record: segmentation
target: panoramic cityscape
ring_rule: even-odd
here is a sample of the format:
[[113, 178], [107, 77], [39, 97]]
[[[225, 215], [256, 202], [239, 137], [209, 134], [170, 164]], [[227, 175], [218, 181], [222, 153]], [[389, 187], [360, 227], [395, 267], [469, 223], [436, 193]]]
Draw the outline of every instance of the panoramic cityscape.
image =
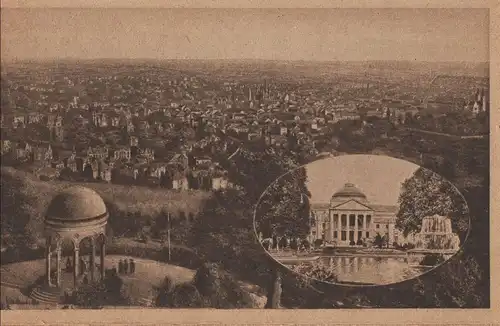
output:
[[2, 9], [1, 118], [1, 309], [117, 308], [126, 306], [168, 308], [445, 308], [490, 307], [489, 268], [489, 107], [488, 10], [414, 9], [249, 10], [203, 9], [125, 10], [111, 9]]

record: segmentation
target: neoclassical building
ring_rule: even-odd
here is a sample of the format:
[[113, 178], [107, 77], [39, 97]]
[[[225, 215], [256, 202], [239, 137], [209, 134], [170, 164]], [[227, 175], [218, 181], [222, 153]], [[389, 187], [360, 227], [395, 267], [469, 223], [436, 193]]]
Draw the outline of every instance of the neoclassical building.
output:
[[394, 242], [400, 240], [401, 236], [395, 228], [396, 214], [398, 210], [398, 206], [381, 205], [369, 202], [365, 194], [352, 183], [346, 183], [343, 187], [333, 194], [329, 203], [311, 203], [311, 217], [315, 222], [311, 230], [310, 236], [311, 240], [322, 239], [327, 243], [339, 245], [349, 245], [351, 241], [358, 242], [358, 240], [369, 239], [373, 238], [378, 234], [382, 235], [387, 235], [390, 246]]

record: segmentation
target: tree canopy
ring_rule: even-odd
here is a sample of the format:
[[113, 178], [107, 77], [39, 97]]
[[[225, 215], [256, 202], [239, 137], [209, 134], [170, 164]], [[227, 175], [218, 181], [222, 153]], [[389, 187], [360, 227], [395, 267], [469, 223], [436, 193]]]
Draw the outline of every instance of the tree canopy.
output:
[[261, 198], [256, 209], [255, 223], [258, 232], [262, 232], [264, 237], [269, 237], [273, 235], [283, 236], [304, 237], [309, 233], [310, 223], [310, 211], [309, 202], [310, 194], [306, 186], [306, 181], [307, 177], [305, 168], [300, 168], [288, 173], [277, 180], [268, 188]]
[[399, 203], [400, 207], [397, 214], [396, 227], [401, 230], [405, 236], [411, 233], [420, 231], [422, 220], [425, 216], [439, 215], [451, 217], [453, 230], [463, 236], [469, 227], [469, 217], [467, 204], [461, 195], [452, 184], [437, 174], [425, 168], [419, 168], [415, 173], [402, 184], [402, 190], [399, 197]]

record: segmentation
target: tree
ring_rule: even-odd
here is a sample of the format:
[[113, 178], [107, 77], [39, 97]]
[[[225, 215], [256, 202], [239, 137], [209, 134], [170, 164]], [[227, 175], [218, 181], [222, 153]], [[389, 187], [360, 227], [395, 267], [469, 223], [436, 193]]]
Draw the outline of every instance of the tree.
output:
[[84, 169], [83, 174], [84, 177], [89, 179], [93, 179], [93, 170], [91, 165], [90, 164], [86, 164]]
[[257, 208], [256, 217], [256, 225], [260, 231], [262, 231], [264, 237], [268, 237], [274, 234], [281, 236], [304, 237], [308, 235], [310, 230], [310, 208], [309, 203], [310, 193], [307, 189], [306, 184], [306, 173], [304, 168], [299, 168], [283, 176], [270, 186], [259, 202]]
[[474, 258], [465, 256], [462, 254], [458, 254], [447, 263], [425, 276], [417, 279], [412, 289], [415, 294], [415, 302], [418, 307], [451, 307], [468, 308], [479, 307], [483, 304], [483, 300], [479, 294], [478, 289], [482, 276], [478, 265]]
[[469, 220], [467, 204], [461, 195], [452, 184], [445, 180], [435, 173], [424, 168], [419, 168], [411, 177], [403, 182], [402, 189], [398, 200], [400, 205], [396, 221], [396, 227], [401, 230], [405, 236], [412, 232], [416, 232], [420, 231], [422, 219], [427, 216], [438, 215], [447, 216], [451, 218], [453, 227], [462, 237], [469, 227]]
[[219, 276], [216, 264], [205, 263], [197, 270], [193, 280], [193, 284], [203, 296], [209, 296], [216, 292], [219, 285]]
[[[35, 244], [42, 233], [42, 229], [43, 225], [42, 220], [43, 216], [42, 212], [46, 209], [45, 203], [37, 199], [40, 195], [40, 184], [15, 170], [11, 168], [2, 168], [1, 179], [1, 199], [2, 205], [1, 214], [1, 227], [2, 239], [5, 235], [9, 235], [17, 248], [24, 248], [28, 245]], [[50, 189], [42, 188], [50, 193]]]
[[379, 248], [383, 248], [387, 243], [387, 239], [386, 237], [381, 235], [378, 232], [374, 239], [373, 244]]
[[265, 307], [267, 309], [276, 309], [280, 308], [281, 297], [282, 293], [282, 282], [281, 275], [279, 271], [276, 271], [274, 277], [270, 286], [270, 291], [268, 291], [267, 300]]
[[[199, 215], [190, 233], [189, 243], [199, 248], [198, 253], [202, 259], [219, 263], [226, 270], [237, 275], [246, 280], [250, 280], [267, 288], [270, 284], [266, 281], [278, 266], [276, 262], [268, 256], [257, 241], [252, 225], [255, 205], [267, 187], [275, 181], [280, 176], [297, 168], [298, 164], [296, 155], [286, 151], [275, 150], [274, 152], [265, 148], [256, 147], [251, 150], [246, 143], [231, 160], [221, 155], [216, 157], [222, 167], [227, 170], [229, 179], [238, 188], [215, 192], [213, 198], [207, 201], [203, 210]], [[293, 205], [300, 203], [300, 197], [296, 197], [298, 200]], [[293, 195], [298, 192], [289, 192]]]

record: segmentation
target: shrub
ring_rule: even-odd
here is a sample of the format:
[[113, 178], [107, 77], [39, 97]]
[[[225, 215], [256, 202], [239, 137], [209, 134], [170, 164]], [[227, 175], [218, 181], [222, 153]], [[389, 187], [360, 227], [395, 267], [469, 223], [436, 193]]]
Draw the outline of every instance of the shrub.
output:
[[193, 284], [198, 290], [201, 294], [207, 296], [211, 295], [216, 292], [219, 285], [219, 276], [218, 267], [214, 264], [209, 263], [205, 263], [197, 270], [193, 280]]
[[315, 262], [311, 263], [301, 263], [297, 265], [292, 266], [291, 269], [295, 272], [306, 277], [322, 281], [331, 282], [337, 282], [337, 276], [333, 269], [326, 265], [320, 262]]
[[221, 308], [225, 309], [234, 308], [254, 308], [255, 304], [253, 299], [249, 293], [241, 288], [240, 284], [229, 274], [225, 274], [221, 279], [219, 285], [218, 293], [219, 299], [216, 305], [211, 305], [211, 307], [216, 308]]
[[123, 281], [119, 276], [114, 273], [109, 273], [103, 282], [98, 282], [79, 286], [73, 296], [73, 300], [77, 305], [88, 308], [94, 308], [101, 307], [105, 305], [130, 305], [130, 297], [127, 290], [124, 286]]
[[175, 285], [171, 279], [167, 276], [166, 276], [162, 283], [158, 288], [157, 290], [157, 294], [155, 300], [155, 305], [159, 307], [167, 307], [171, 298], [171, 294], [173, 289], [174, 289]]
[[434, 266], [444, 262], [445, 261], [442, 255], [438, 254], [427, 254], [423, 257], [425, 258], [420, 262], [420, 265], [427, 266]]
[[96, 308], [101, 307], [105, 304], [106, 300], [106, 290], [103, 284], [97, 283], [92, 284], [86, 284], [79, 287], [78, 288], [73, 295], [73, 302], [77, 305], [84, 308]]
[[323, 243], [323, 240], [321, 239], [316, 239], [314, 242], [314, 246], [315, 248], [319, 248]]
[[189, 283], [184, 283], [176, 286], [171, 293], [168, 304], [167, 302], [167, 307], [188, 308], [199, 308], [203, 307], [203, 301], [201, 296], [199, 292], [195, 286]]

